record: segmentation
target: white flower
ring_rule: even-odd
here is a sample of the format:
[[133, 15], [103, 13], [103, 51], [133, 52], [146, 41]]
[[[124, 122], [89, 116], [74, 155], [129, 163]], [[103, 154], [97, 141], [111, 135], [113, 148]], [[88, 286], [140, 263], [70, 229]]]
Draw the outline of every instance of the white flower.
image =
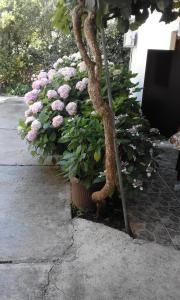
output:
[[76, 63], [74, 62], [70, 64], [71, 67], [75, 67], [76, 65]]
[[82, 79], [82, 82], [87, 85], [89, 81], [90, 80], [86, 77]]
[[65, 61], [61, 58], [59, 58], [57, 61], [58, 64], [61, 64]]
[[33, 121], [31, 125], [31, 129], [33, 129], [37, 131], [42, 127], [42, 125], [40, 121], [36, 119], [36, 120]]
[[128, 145], [134, 150], [136, 150], [136, 146], [135, 146], [132, 144]]
[[78, 53], [74, 53], [70, 55], [70, 58], [76, 61], [81, 60], [81, 56], [80, 52], [76, 52]]
[[69, 60], [69, 57], [65, 55], [61, 58], [64, 60]]
[[56, 69], [57, 69], [57, 68], [59, 64], [56, 62], [53, 64], [53, 68]]
[[97, 114], [97, 112], [96, 111], [92, 111], [91, 114], [92, 116], [96, 116]]
[[84, 61], [80, 62], [78, 65], [80, 73], [81, 72], [86, 72], [87, 70], [87, 69], [86, 65]]
[[33, 116], [29, 116], [31, 117], [27, 117], [25, 121], [26, 126], [27, 125], [35, 120], [35, 117]]

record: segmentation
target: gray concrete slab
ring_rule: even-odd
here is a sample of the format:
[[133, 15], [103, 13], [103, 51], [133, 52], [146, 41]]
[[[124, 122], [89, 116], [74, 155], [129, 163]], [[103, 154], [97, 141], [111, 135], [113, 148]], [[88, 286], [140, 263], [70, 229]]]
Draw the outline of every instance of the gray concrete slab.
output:
[[60, 258], [58, 261], [51, 264], [38, 263], [34, 264], [24, 264], [0, 265], [0, 282], [1, 300], [89, 300], [180, 300], [180, 252], [168, 247], [161, 246], [157, 244], [134, 240], [124, 233], [100, 224], [96, 224], [82, 219], [77, 219], [73, 221], [73, 242]]
[[0, 128], [12, 129], [16, 129], [18, 125], [19, 121], [19, 119], [23, 119], [24, 117], [24, 113], [27, 108], [27, 107], [22, 98], [4, 98], [4, 99], [0, 101]]
[[[28, 144], [24, 141], [22, 141], [20, 136], [18, 134], [17, 130], [1, 129], [0, 130], [0, 165], [37, 165], [38, 163], [37, 158], [32, 157], [28, 150]], [[50, 162], [46, 163], [49, 164], [49, 163]]]
[[57, 259], [65, 250], [71, 242], [71, 227], [70, 222], [71, 218], [70, 209], [68, 201], [70, 196], [69, 191], [69, 186], [58, 177], [56, 168], [34, 166], [32, 167], [7, 167], [0, 166], [0, 230], [0, 261], [10, 260], [17, 261], [21, 260], [26, 261]]
[[50, 275], [50, 283], [47, 290], [46, 296], [46, 300], [120, 300], [180, 300], [180, 252], [168, 247], [164, 247], [154, 243], [142, 242], [132, 239], [126, 234], [100, 224], [96, 224], [85, 220], [74, 220], [74, 244], [68, 256], [63, 260], [61, 264], [55, 266]]
[[44, 295], [46, 290], [46, 286], [48, 283], [48, 273], [51, 268], [51, 264], [17, 264], [13, 265], [7, 264], [5, 265], [0, 265], [0, 299], [3, 300], [40, 300], [44, 299]]
[[57, 174], [55, 167], [34, 165], [34, 161], [31, 160], [26, 147], [17, 135], [15, 128], [17, 120], [24, 111], [24, 106], [17, 98], [14, 105], [12, 99], [7, 101], [7, 106], [0, 105], [0, 121], [2, 126], [0, 130], [0, 300], [142, 300], [180, 300], [180, 252], [168, 247], [163, 247], [154, 243], [143, 242], [138, 240], [133, 240], [127, 235], [114, 229], [80, 219], [71, 220], [70, 209], [68, 201], [70, 196], [69, 187]]

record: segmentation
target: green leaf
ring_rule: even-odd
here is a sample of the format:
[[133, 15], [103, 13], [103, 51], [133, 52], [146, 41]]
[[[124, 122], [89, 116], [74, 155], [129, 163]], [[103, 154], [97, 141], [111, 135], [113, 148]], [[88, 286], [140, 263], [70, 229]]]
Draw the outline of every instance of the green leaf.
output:
[[22, 119], [20, 119], [19, 122], [19, 126], [23, 128], [27, 127], [26, 126], [25, 121]]
[[79, 155], [81, 153], [81, 149], [82, 149], [81, 145], [79, 145], [76, 150], [76, 154]]
[[40, 122], [43, 124], [45, 123], [49, 120], [49, 116], [47, 114], [42, 111], [39, 115], [39, 117], [38, 117]]
[[45, 145], [48, 141], [48, 138], [46, 133], [43, 137], [43, 142]]
[[99, 162], [101, 158], [101, 154], [100, 150], [99, 150], [95, 152], [94, 155], [94, 160], [97, 162]]
[[53, 131], [49, 137], [49, 141], [54, 142], [55, 141], [57, 136], [55, 132]]
[[34, 158], [37, 154], [36, 151], [31, 151], [31, 154]]
[[121, 34], [123, 34], [127, 32], [129, 28], [129, 21], [121, 17], [119, 17], [118, 20], [117, 28]]

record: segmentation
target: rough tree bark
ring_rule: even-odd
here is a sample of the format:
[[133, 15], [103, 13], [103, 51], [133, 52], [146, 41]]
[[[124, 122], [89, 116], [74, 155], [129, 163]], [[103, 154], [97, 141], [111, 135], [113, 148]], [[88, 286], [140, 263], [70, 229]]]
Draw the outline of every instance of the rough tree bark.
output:
[[[106, 199], [116, 186], [116, 170], [115, 153], [114, 140], [113, 119], [113, 115], [111, 110], [109, 106], [103, 99], [101, 95], [100, 79], [101, 77], [101, 68], [102, 64], [101, 57], [101, 53], [97, 41], [95, 32], [96, 26], [96, 12], [85, 12], [84, 5], [85, 0], [78, 0], [79, 4], [75, 7], [72, 14], [73, 28], [74, 33], [77, 45], [81, 54], [82, 58], [86, 64], [88, 72], [89, 81], [88, 88], [89, 95], [92, 102], [93, 106], [96, 111], [101, 117], [103, 122], [105, 139], [105, 168], [106, 182], [103, 188], [99, 191], [92, 193], [92, 200], [98, 204]], [[84, 30], [87, 45], [88, 45], [92, 55], [93, 59], [88, 55], [86, 48], [83, 42], [82, 34], [82, 30]], [[82, 27], [82, 19], [85, 15], [85, 20]]]

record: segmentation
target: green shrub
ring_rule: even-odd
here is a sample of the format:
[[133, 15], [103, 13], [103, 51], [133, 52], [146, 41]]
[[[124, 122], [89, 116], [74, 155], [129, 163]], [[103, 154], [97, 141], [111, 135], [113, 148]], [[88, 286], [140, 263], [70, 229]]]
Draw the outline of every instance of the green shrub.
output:
[[[48, 73], [41, 71], [33, 83], [33, 87], [38, 89], [33, 90], [25, 95], [25, 100], [30, 107], [26, 112], [26, 120], [20, 122], [20, 130], [22, 137], [28, 141], [33, 156], [37, 155], [42, 163], [49, 156], [58, 162], [64, 175], [69, 178], [76, 177], [80, 180], [88, 187], [96, 183], [103, 182], [105, 178], [104, 161], [105, 161], [104, 140], [104, 133], [101, 119], [94, 110], [88, 96], [87, 87], [87, 75], [84, 64], [77, 53], [59, 59], [54, 65], [55, 69], [51, 69]], [[110, 70], [113, 99], [113, 104], [116, 120], [116, 126], [117, 138], [122, 164], [122, 170], [127, 186], [135, 189], [142, 190], [144, 179], [151, 176], [155, 170], [153, 157], [154, 151], [154, 139], [159, 138], [159, 135], [151, 132], [149, 123], [141, 114], [140, 104], [133, 95], [138, 91], [137, 85], [132, 83], [131, 79], [136, 76], [125, 69], [120, 68], [111, 63]], [[102, 94], [104, 101], [108, 101], [107, 96], [107, 86], [105, 76], [105, 71], [103, 70], [101, 85]], [[44, 79], [46, 83], [44, 87], [39, 87]], [[60, 108], [53, 109], [57, 104]], [[63, 93], [59, 90], [63, 88]]]

